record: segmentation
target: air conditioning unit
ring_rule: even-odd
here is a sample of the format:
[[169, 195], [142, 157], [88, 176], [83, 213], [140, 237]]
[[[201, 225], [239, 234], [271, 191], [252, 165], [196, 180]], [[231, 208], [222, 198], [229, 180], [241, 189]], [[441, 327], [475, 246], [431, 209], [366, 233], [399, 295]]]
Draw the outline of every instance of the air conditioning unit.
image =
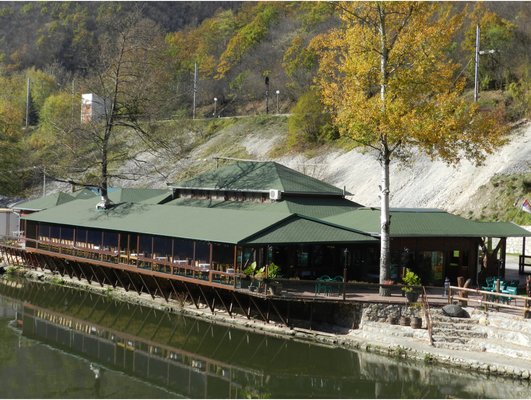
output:
[[269, 193], [269, 197], [271, 201], [272, 200], [276, 201], [281, 200], [281, 191], [276, 189], [270, 189]]

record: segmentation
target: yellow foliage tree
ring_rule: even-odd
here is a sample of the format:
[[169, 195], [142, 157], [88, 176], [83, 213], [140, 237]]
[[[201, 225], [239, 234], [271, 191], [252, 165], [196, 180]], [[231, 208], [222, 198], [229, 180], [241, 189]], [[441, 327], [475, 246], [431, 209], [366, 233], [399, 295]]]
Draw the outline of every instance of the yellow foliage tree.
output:
[[[471, 104], [462, 97], [465, 81], [459, 77], [460, 66], [451, 60], [448, 55], [455, 34], [461, 23], [461, 15], [452, 12], [451, 5], [432, 3], [402, 2], [349, 2], [336, 4], [336, 11], [341, 21], [341, 25], [316, 38], [310, 45], [317, 51], [320, 63], [316, 83], [321, 90], [324, 103], [332, 113], [334, 122], [342, 135], [350, 138], [360, 145], [375, 149], [381, 168], [380, 198], [381, 202], [381, 231], [380, 284], [387, 280], [390, 261], [390, 238], [389, 198], [390, 188], [389, 168], [392, 159], [405, 159], [412, 149], [421, 149], [433, 157], [439, 157], [453, 164], [464, 158], [480, 161], [503, 141], [502, 117], [497, 112], [481, 113], [476, 104]], [[388, 294], [382, 288], [381, 295]]]

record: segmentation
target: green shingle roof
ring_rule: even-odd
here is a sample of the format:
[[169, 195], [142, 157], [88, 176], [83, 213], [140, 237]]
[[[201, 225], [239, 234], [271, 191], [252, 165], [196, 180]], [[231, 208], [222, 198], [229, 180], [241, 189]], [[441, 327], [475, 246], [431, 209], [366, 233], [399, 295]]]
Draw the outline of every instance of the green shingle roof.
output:
[[108, 196], [110, 200], [115, 203], [124, 203], [122, 202], [138, 203], [157, 204], [161, 196], [165, 198], [172, 194], [166, 189], [155, 189], [133, 188], [119, 188], [114, 190], [109, 190]]
[[[493, 222], [481, 222], [469, 220], [446, 212], [442, 210], [428, 209], [392, 209], [390, 212], [391, 218], [390, 233], [391, 237], [514, 237], [531, 236], [530, 232], [514, 224], [506, 222], [501, 223]], [[380, 210], [375, 208], [361, 208], [352, 212], [324, 218], [325, 221], [352, 228], [376, 235], [380, 235]]]
[[284, 220], [253, 236], [244, 241], [248, 244], [279, 244], [298, 243], [302, 244], [307, 243], [353, 243], [378, 242], [378, 240], [370, 236], [344, 229], [317, 221], [298, 216], [297, 217]]
[[19, 203], [12, 207], [16, 210], [37, 211], [43, 210], [75, 200], [75, 197], [63, 192], [58, 192], [53, 194], [39, 198]]
[[247, 238], [253, 237], [258, 241], [262, 232], [267, 232], [268, 238], [274, 238], [279, 243], [288, 241], [305, 243], [316, 242], [322, 243], [367, 241], [372, 239], [342, 227], [334, 227], [329, 224], [313, 221], [283, 225], [277, 225], [288, 218], [291, 222], [305, 217], [281, 212], [242, 211], [227, 209], [190, 207], [185, 206], [177, 207], [144, 204], [122, 203], [108, 210], [96, 210], [95, 205], [98, 199], [74, 201], [26, 216], [25, 220], [89, 228], [129, 232], [234, 244], [246, 242]]
[[270, 212], [287, 212], [307, 216], [314, 218], [324, 218], [354, 210], [362, 206], [343, 198], [324, 197], [320, 198], [298, 197], [286, 198], [279, 201], [269, 202], [238, 201], [218, 199], [200, 199], [178, 198], [165, 203], [166, 205], [204, 207], [209, 208], [221, 208]]
[[97, 194], [91, 190], [86, 188], [82, 188], [84, 189], [77, 191], [71, 194], [77, 199], [85, 199], [92, 198], [97, 196]]
[[237, 161], [237, 162], [205, 173], [186, 181], [171, 185], [176, 188], [220, 190], [266, 192], [272, 189], [276, 189], [284, 193], [301, 194], [310, 194], [333, 195], [338, 196], [343, 195], [343, 190], [274, 162]]

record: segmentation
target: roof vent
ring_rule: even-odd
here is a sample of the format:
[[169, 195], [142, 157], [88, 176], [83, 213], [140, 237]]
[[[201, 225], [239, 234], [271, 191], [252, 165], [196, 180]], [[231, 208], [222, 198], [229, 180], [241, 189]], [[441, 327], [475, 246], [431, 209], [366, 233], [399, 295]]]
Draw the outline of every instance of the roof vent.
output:
[[282, 194], [281, 196], [281, 191], [276, 189], [270, 189], [269, 193], [269, 197], [271, 201], [272, 200], [276, 201], [281, 200]]

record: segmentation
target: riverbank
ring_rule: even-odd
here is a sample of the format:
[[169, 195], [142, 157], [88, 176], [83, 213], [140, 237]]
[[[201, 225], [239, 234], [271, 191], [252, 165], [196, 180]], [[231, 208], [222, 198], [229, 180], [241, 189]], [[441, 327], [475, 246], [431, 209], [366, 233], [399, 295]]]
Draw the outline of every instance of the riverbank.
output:
[[[127, 292], [121, 288], [103, 287], [67, 277], [61, 277], [48, 271], [23, 270], [22, 275], [28, 279], [65, 285], [113, 297], [119, 300], [142, 305], [173, 313], [179, 313], [213, 323], [262, 333], [273, 336], [301, 341], [316, 343], [327, 346], [358, 350], [404, 359], [455, 367], [487, 374], [522, 380], [531, 382], [531, 360], [514, 352], [511, 356], [487, 351], [467, 351], [432, 347], [429, 343], [427, 330], [387, 324], [364, 319], [358, 329], [348, 329], [332, 326], [322, 326], [323, 330], [312, 330], [297, 328], [291, 329], [285, 326], [256, 320], [251, 320], [235, 314], [231, 317], [224, 311], [218, 310], [213, 314], [207, 306], [198, 309], [182, 300], [172, 300], [169, 304], [162, 298], [153, 298], [146, 294], [139, 295], [135, 292]], [[524, 320], [525, 327], [531, 325], [531, 320]]]

